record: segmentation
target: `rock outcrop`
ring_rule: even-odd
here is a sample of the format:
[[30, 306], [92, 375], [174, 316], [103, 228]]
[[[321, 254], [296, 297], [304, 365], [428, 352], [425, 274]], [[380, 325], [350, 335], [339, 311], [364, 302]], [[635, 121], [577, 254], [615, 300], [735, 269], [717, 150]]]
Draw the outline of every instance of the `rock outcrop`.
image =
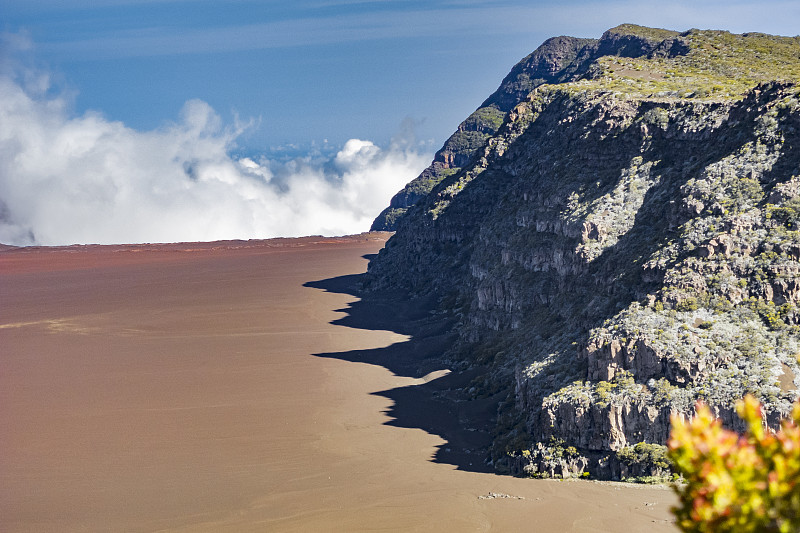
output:
[[469, 162], [477, 150], [483, 146], [488, 138], [494, 135], [508, 113], [537, 86], [556, 81], [566, 66], [573, 63], [578, 53], [596, 40], [567, 37], [556, 37], [550, 39], [515, 66], [499, 87], [481, 106], [459, 125], [458, 129], [435, 155], [432, 164], [392, 198], [389, 205], [373, 222], [371, 231], [395, 231], [398, 221], [412, 205], [424, 197], [443, 179], [456, 173]]
[[[461, 343], [449, 355], [463, 364], [487, 364], [486, 387], [506, 386], [510, 398], [501, 405], [491, 460], [500, 471], [578, 475], [585, 471], [611, 478], [642, 471], [631, 450], [637, 445], [663, 445], [668, 437], [670, 414], [692, 415], [696, 399], [707, 401], [729, 426], [737, 425], [732, 403], [749, 391], [766, 404], [767, 422], [774, 424], [798, 395], [800, 339], [800, 100], [800, 39], [694, 30], [682, 33], [626, 25], [607, 31], [599, 41], [553, 38], [518, 65], [476, 113], [491, 108], [501, 123], [488, 127], [472, 115], [437, 155], [428, 172], [430, 186], [419, 188], [419, 178], [396, 196], [389, 210], [401, 209], [394, 235], [368, 269], [368, 286], [402, 288], [416, 294], [439, 294], [444, 309], [458, 315]], [[465, 132], [475, 136], [468, 149], [454, 150], [453, 138]], [[543, 446], [562, 450], [559, 461], [547, 463]], [[652, 459], [653, 472], [663, 465]]]

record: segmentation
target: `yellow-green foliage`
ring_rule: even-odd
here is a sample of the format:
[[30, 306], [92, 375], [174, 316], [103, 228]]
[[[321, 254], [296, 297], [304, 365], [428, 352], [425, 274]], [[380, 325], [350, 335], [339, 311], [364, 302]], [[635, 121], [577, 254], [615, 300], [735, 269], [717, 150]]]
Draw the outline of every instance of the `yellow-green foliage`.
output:
[[[635, 469], [643, 469], [650, 472], [664, 472], [668, 473], [671, 465], [667, 456], [667, 447], [657, 444], [643, 442], [639, 442], [633, 446], [627, 446], [616, 452], [617, 458], [626, 465]], [[631, 480], [635, 481], [638, 479], [634, 478]]]
[[599, 59], [598, 63], [600, 70], [595, 80], [573, 83], [577, 86], [592, 85], [603, 89], [647, 96], [710, 99], [724, 99], [737, 98], [760, 82], [773, 80], [800, 81], [800, 38], [775, 36], [753, 33], [739, 35], [723, 31], [701, 30], [691, 30], [677, 37], [688, 49], [688, 53], [669, 57], [646, 57], [634, 58], [607, 56]]
[[722, 428], [721, 422], [713, 417], [709, 408], [699, 404], [696, 418], [688, 421], [673, 416], [669, 456], [678, 472], [685, 478], [686, 484], [675, 486], [681, 502], [674, 510], [679, 528], [685, 532], [708, 533], [741, 533], [774, 532], [787, 533], [800, 531], [800, 401], [795, 403], [792, 418], [783, 422], [780, 430], [774, 433], [764, 429], [760, 404], [754, 397], [748, 396], [737, 404], [738, 415], [747, 423], [748, 429], [744, 436]]
[[766, 215], [768, 219], [773, 219], [783, 224], [786, 228], [795, 230], [800, 228], [800, 195], [787, 200], [782, 206], [767, 204], [766, 209]]
[[653, 28], [632, 24], [622, 24], [608, 31], [620, 35], [631, 35], [659, 41], [679, 35], [679, 32], [660, 28]]

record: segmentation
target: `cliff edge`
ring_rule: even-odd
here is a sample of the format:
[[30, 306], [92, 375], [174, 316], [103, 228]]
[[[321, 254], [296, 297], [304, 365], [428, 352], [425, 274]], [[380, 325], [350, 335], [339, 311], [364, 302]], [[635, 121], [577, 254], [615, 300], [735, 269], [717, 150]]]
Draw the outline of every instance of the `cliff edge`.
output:
[[373, 227], [397, 230], [369, 267], [366, 286], [437, 295], [442, 309], [457, 317], [459, 340], [448, 353], [453, 364], [483, 369], [468, 391], [472, 398], [496, 396], [500, 401], [489, 462], [501, 471], [540, 476], [583, 474], [612, 478], [659, 474], [667, 467], [660, 459], [672, 412], [692, 417], [695, 401], [702, 398], [732, 427], [737, 423], [732, 404], [749, 391], [764, 402], [768, 425], [785, 415], [800, 386], [800, 118], [800, 38], [701, 30], [679, 33], [624, 24], [596, 39], [552, 38], [516, 66], [491, 97], [458, 128], [425, 172], [398, 194]]

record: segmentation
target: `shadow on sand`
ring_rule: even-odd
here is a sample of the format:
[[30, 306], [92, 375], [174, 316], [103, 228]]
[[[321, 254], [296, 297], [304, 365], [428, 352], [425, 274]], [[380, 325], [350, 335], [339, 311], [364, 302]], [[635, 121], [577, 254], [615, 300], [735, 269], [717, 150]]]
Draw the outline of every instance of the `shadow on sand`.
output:
[[362, 275], [347, 275], [323, 280], [308, 282], [304, 286], [334, 293], [347, 294], [361, 298], [346, 308], [337, 310], [347, 315], [330, 323], [343, 327], [371, 330], [387, 330], [409, 336], [409, 340], [381, 348], [340, 352], [312, 354], [316, 356], [382, 366], [398, 376], [419, 378], [418, 384], [372, 393], [393, 400], [393, 406], [385, 412], [392, 419], [385, 424], [397, 427], [421, 429], [444, 439], [445, 443], [439, 446], [432, 458], [433, 462], [453, 465], [462, 470], [477, 472], [492, 472], [492, 467], [486, 464], [487, 452], [497, 404], [496, 400], [467, 400], [463, 391], [477, 374], [475, 370], [449, 371], [441, 356], [456, 338], [451, 332], [452, 320], [433, 313], [433, 301], [422, 299], [409, 300], [399, 293], [366, 294], [360, 291]]

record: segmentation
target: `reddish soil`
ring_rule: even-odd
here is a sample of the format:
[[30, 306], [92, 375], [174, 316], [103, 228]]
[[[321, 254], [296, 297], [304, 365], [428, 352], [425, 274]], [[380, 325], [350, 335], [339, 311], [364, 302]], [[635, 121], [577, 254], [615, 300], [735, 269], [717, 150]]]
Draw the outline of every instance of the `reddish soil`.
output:
[[[444, 440], [428, 431], [392, 426], [393, 392], [425, 381], [393, 374], [387, 367], [313, 355], [373, 349], [407, 340], [402, 334], [333, 324], [355, 297], [305, 286], [309, 282], [364, 272], [366, 255], [379, 251], [387, 235], [371, 234], [337, 239], [312, 238], [189, 244], [0, 249], [0, 530], [6, 532], [121, 531], [582, 531], [674, 531], [667, 508], [676, 500], [668, 489], [571, 481], [532, 481], [463, 470], [433, 459]], [[514, 496], [509, 498], [482, 498], [490, 493]]]

